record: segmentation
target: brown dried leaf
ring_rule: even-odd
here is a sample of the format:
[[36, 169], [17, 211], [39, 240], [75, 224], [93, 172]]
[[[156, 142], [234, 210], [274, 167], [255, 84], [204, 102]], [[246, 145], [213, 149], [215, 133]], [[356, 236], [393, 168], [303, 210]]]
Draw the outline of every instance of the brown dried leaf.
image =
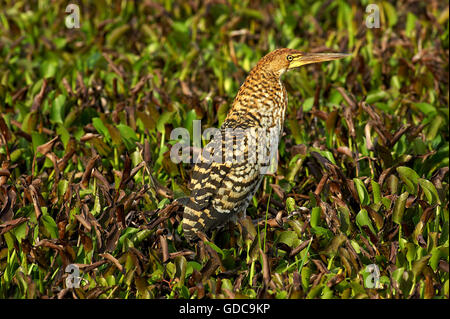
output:
[[1, 224], [0, 225], [0, 236], [12, 229], [18, 226], [24, 222], [29, 220], [29, 218], [21, 217], [16, 219], [7, 221]]
[[117, 259], [110, 254], [108, 253], [104, 253], [102, 254], [98, 254], [102, 257], [106, 259], [110, 262], [115, 265], [118, 270], [123, 273], [124, 269], [123, 267]]
[[39, 93], [35, 96], [30, 112], [36, 112], [40, 107], [42, 103], [46, 93], [46, 89], [48, 84], [49, 79], [48, 78], [44, 78], [43, 81], [42, 86]]
[[89, 160], [86, 166], [85, 171], [80, 182], [81, 187], [84, 189], [86, 189], [89, 185], [89, 181], [91, 176], [92, 170], [93, 169], [96, 162], [100, 157], [99, 155], [95, 155], [94, 157]]

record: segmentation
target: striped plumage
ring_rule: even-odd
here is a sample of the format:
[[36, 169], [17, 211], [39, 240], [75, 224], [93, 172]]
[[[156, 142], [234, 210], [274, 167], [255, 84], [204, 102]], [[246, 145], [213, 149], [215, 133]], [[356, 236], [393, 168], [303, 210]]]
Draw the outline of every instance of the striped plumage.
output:
[[[194, 166], [191, 183], [192, 187], [191, 197], [178, 201], [184, 205], [183, 228], [185, 237], [189, 240], [195, 239], [198, 231], [206, 232], [215, 227], [223, 224], [239, 213], [244, 213], [251, 199], [257, 190], [264, 176], [261, 172], [261, 162], [249, 160], [248, 133], [254, 139], [268, 138], [270, 129], [274, 134], [270, 135], [271, 139], [262, 146], [266, 153], [271, 145], [278, 147], [278, 142], [282, 132], [287, 104], [287, 93], [281, 81], [281, 77], [287, 70], [304, 64], [318, 62], [306, 59], [312, 56], [296, 50], [288, 49], [278, 49], [264, 56], [250, 72], [240, 89], [226, 118], [221, 127], [222, 139], [217, 138], [212, 140], [205, 148], [210, 150], [222, 148], [222, 161], [204, 162], [202, 156], [199, 163]], [[226, 160], [226, 151], [233, 141], [225, 140], [227, 129], [234, 129], [237, 136], [237, 140], [244, 141], [244, 160], [235, 161]], [[329, 60], [339, 58], [328, 54], [322, 54], [322, 60]]]

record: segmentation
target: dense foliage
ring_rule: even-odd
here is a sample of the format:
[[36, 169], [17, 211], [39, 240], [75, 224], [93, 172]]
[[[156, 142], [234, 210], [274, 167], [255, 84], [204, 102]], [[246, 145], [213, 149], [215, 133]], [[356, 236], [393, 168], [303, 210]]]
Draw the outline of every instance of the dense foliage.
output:
[[[0, 298], [441, 298], [449, 298], [449, 122], [449, 46], [448, 1], [378, 1], [380, 28], [366, 27], [368, 1], [197, 1], [80, 1], [80, 28], [66, 28], [66, 1], [15, 1], [0, 1]], [[172, 201], [188, 193], [192, 164], [174, 164], [170, 159], [170, 132], [177, 127], [192, 129], [192, 120], [201, 120], [202, 128], [219, 127], [248, 71], [263, 55], [280, 46], [313, 52], [351, 52], [352, 58], [304, 67], [283, 76], [290, 97], [284, 135], [279, 148], [279, 166], [276, 174], [267, 176], [248, 209], [246, 219], [213, 232], [208, 239], [192, 246], [184, 239], [181, 227], [182, 209]], [[79, 288], [68, 288], [66, 267], [73, 263], [79, 268], [82, 280]], [[377, 287], [375, 265], [380, 269]]]

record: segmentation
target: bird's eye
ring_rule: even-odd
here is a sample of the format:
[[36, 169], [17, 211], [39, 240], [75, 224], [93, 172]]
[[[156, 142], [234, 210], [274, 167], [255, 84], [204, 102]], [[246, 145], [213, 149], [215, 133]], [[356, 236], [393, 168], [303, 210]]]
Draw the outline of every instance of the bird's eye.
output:
[[293, 56], [292, 55], [288, 55], [287, 58], [287, 59], [290, 63], [293, 59]]

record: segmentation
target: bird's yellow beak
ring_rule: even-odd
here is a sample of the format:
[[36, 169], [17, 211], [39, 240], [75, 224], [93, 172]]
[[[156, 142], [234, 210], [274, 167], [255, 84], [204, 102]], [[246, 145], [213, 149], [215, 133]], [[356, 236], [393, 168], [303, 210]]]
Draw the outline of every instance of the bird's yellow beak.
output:
[[351, 56], [351, 54], [337, 53], [301, 53], [303, 54], [294, 55], [294, 59], [290, 62], [289, 66], [289, 70], [290, 69], [302, 66], [308, 64], [316, 63], [334, 60], [340, 59], [346, 57]]

